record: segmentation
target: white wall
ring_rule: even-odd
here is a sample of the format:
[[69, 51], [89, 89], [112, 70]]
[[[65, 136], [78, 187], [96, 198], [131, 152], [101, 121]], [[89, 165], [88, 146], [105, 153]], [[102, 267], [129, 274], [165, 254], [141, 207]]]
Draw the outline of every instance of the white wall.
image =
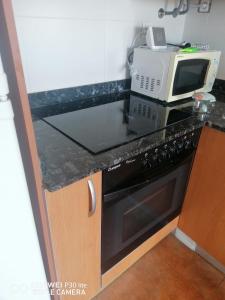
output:
[[0, 205], [1, 209], [0, 224], [0, 239], [1, 243], [0, 250], [0, 300], [33, 300], [37, 299], [46, 300], [50, 300], [48, 293], [45, 274], [41, 254], [35, 225], [26, 181], [20, 152], [15, 129], [11, 105], [9, 101], [4, 102], [0, 102], [0, 140], [2, 141], [0, 149]]
[[183, 33], [185, 16], [180, 16], [174, 20], [172, 17], [158, 18], [158, 9], [168, 4], [168, 8], [172, 8], [176, 0], [52, 0], [13, 0], [17, 28], [28, 92], [34, 92], [82, 85], [114, 80], [125, 79], [127, 74], [125, 65], [127, 50], [134, 36], [135, 28], [143, 23], [148, 23], [154, 25], [160, 25], [165, 27], [168, 41], [173, 42], [181, 42]]
[[222, 51], [222, 56], [218, 75], [217, 77], [225, 80], [225, 0], [213, 0], [211, 12], [208, 14], [201, 14], [197, 13], [197, 8], [192, 8], [188, 14], [187, 14], [184, 33], [183, 39], [187, 41], [205, 43], [210, 44], [211, 48]]

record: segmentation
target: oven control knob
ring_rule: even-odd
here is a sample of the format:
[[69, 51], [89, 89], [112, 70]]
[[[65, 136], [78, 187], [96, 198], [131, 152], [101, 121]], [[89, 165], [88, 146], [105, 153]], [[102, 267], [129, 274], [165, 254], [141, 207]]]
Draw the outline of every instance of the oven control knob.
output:
[[177, 143], [176, 149], [176, 153], [179, 154], [181, 153], [184, 147], [184, 146], [183, 142], [178, 142], [180, 143]]
[[152, 166], [152, 164], [149, 159], [148, 164], [148, 168], [151, 168]]
[[158, 160], [158, 154], [154, 154], [152, 157], [152, 161], [155, 162]]
[[151, 164], [150, 160], [145, 159], [143, 162], [144, 169], [145, 168], [151, 168], [152, 165]]
[[192, 140], [192, 142], [191, 143], [193, 148], [196, 148], [197, 144], [196, 140]]
[[167, 159], [167, 152], [163, 150], [160, 152], [160, 158], [163, 160]]
[[170, 159], [171, 158], [171, 154], [168, 150], [167, 155], [167, 159]]
[[192, 144], [190, 140], [186, 140], [185, 143], [185, 149], [187, 150], [191, 148]]
[[148, 166], [148, 160], [146, 159], [145, 158], [142, 162], [144, 167], [147, 168]]
[[183, 150], [182, 149], [184, 146], [183, 142], [179, 142], [178, 144], [177, 142], [177, 147], [179, 150]]
[[155, 167], [160, 161], [159, 162], [159, 157], [158, 152], [157, 154], [153, 154], [151, 158], [151, 166]]
[[174, 154], [176, 152], [176, 148], [174, 147], [172, 145], [169, 149], [170, 154]]

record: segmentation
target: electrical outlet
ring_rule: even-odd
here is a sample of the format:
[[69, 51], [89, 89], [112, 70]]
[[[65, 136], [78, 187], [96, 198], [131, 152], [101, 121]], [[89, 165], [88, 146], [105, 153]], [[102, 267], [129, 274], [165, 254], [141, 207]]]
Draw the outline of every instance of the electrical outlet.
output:
[[212, 1], [213, 0], [199, 0], [199, 5], [198, 12], [201, 13], [209, 13], [211, 9]]

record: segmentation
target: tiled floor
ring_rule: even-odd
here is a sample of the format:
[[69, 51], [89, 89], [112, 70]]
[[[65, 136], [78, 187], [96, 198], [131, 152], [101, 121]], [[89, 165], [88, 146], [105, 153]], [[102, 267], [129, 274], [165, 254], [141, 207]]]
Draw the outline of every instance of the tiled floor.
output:
[[95, 300], [199, 300], [203, 299], [212, 300], [225, 300], [225, 275], [215, 269], [199, 256], [187, 248], [174, 237], [171, 235], [161, 242], [114, 282], [95, 298]]

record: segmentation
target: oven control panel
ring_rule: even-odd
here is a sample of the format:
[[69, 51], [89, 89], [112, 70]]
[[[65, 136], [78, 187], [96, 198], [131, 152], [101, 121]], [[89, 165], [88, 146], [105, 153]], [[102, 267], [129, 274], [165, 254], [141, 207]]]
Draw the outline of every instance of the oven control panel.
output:
[[142, 178], [151, 176], [155, 176], [157, 174], [161, 174], [172, 167], [173, 168], [177, 166], [184, 161], [194, 154], [196, 148], [199, 140], [201, 129], [197, 129], [174, 139], [168, 142], [162, 144], [158, 147], [153, 148], [143, 153], [138, 155], [112, 166], [105, 170], [103, 170], [103, 193], [108, 192], [114, 191], [118, 188], [123, 188], [125, 182], [139, 182]]
[[144, 153], [142, 160], [143, 166], [147, 168], [152, 168], [156, 167], [161, 164], [168, 162], [175, 162], [181, 158], [182, 158], [193, 151], [197, 146], [199, 138], [200, 132], [199, 130], [195, 130], [166, 143], [148, 151]]

